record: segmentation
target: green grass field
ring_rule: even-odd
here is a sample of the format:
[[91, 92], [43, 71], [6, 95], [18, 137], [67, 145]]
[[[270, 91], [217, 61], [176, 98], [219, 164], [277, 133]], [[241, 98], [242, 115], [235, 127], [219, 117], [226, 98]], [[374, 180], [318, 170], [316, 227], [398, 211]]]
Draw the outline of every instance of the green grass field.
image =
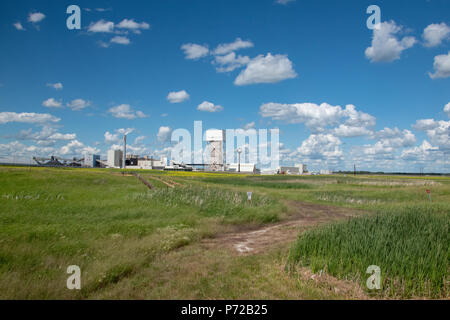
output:
[[314, 271], [325, 270], [332, 275], [362, 280], [362, 286], [367, 278], [365, 274], [367, 267], [371, 265], [378, 265], [382, 271], [382, 290], [379, 295], [398, 297], [416, 297], [425, 296], [437, 298], [446, 296], [446, 284], [448, 280], [449, 238], [449, 229], [450, 213], [442, 213], [441, 208], [426, 206], [406, 206], [399, 212], [386, 211], [375, 215], [329, 225], [308, 231], [301, 235], [291, 250], [290, 259], [291, 264], [301, 264], [312, 267]]
[[[301, 270], [325, 271], [337, 286], [361, 288], [363, 296], [379, 298], [448, 298], [450, 195], [450, 178], [437, 177], [359, 176], [256, 176], [198, 173], [140, 171], [140, 175], [155, 187], [151, 191], [134, 176], [116, 170], [0, 167], [0, 299], [7, 299], [241, 299], [340, 299], [362, 297], [350, 290], [330, 290], [330, 284], [310, 280], [299, 276]], [[335, 221], [322, 212], [307, 218], [320, 220], [320, 225], [297, 229], [298, 241], [273, 242], [256, 254], [242, 255], [220, 244], [223, 235], [254, 230], [293, 219], [304, 202], [322, 208], [346, 208], [357, 213], [355, 217]], [[374, 293], [364, 287], [368, 265], [379, 265], [382, 271], [383, 289]], [[82, 273], [82, 290], [68, 290], [66, 268], [71, 265], [79, 266]], [[253, 191], [252, 202], [247, 201], [246, 191]], [[166, 185], [164, 181], [177, 184], [174, 189]], [[427, 188], [431, 190], [432, 203], [426, 193]]]

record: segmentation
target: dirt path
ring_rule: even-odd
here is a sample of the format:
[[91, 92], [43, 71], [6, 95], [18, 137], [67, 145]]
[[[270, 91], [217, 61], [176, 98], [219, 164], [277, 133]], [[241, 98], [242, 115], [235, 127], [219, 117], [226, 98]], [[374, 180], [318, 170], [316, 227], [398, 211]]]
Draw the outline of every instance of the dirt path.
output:
[[149, 183], [146, 179], [142, 178], [139, 174], [133, 173], [133, 175], [135, 175], [143, 184], [147, 186], [147, 188], [151, 190], [152, 189], [154, 188], [152, 184]]
[[347, 208], [343, 208], [314, 204], [298, 202], [290, 202], [289, 205], [296, 208], [297, 213], [291, 216], [289, 220], [261, 228], [222, 234], [213, 239], [204, 240], [204, 245], [208, 247], [210, 246], [215, 247], [219, 246], [231, 249], [240, 255], [256, 254], [263, 252], [268, 248], [294, 241], [297, 237], [300, 230], [304, 230], [320, 224], [352, 217], [363, 214], [361, 211]]
[[[152, 270], [151, 275], [157, 274], [164, 279], [163, 285], [172, 298], [176, 295], [185, 299], [337, 299], [367, 299], [363, 289], [355, 282], [338, 279], [324, 273], [315, 274], [308, 268], [299, 268], [298, 272], [288, 273], [285, 268], [287, 250], [298, 235], [299, 231], [336, 220], [365, 214], [357, 210], [296, 202], [288, 202], [289, 206], [295, 214], [291, 215], [289, 219], [279, 223], [263, 227], [225, 226], [231, 231], [216, 234], [215, 238], [202, 240], [198, 243], [172, 251], [155, 263], [159, 265], [156, 272]], [[177, 285], [170, 285], [173, 281]]]
[[151, 179], [153, 179], [159, 181], [167, 186], [171, 188], [175, 188], [175, 184], [174, 184], [163, 179], [155, 176], [150, 175], [152, 176], [147, 176]]

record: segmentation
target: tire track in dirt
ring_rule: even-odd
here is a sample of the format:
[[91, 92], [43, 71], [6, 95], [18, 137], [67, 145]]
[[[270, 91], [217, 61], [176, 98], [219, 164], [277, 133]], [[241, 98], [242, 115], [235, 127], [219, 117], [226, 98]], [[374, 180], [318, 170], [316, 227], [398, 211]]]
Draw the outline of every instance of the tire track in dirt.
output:
[[148, 182], [148, 181], [138, 174], [137, 173], [133, 173], [133, 175], [137, 177], [145, 186], [148, 186], [146, 187], [151, 190], [155, 187], [153, 185]]
[[151, 179], [153, 179], [159, 181], [167, 186], [171, 188], [175, 188], [176, 187], [175, 184], [174, 184], [163, 179], [152, 175], [148, 177]]
[[212, 239], [203, 240], [203, 244], [207, 247], [223, 247], [228, 248], [241, 255], [257, 254], [263, 252], [272, 247], [286, 243], [295, 241], [300, 231], [322, 224], [353, 217], [363, 214], [363, 212], [359, 210], [315, 204], [299, 202], [289, 202], [289, 207], [297, 207], [297, 213], [291, 216], [288, 220], [275, 224], [256, 229], [255, 228], [236, 232], [221, 234]]

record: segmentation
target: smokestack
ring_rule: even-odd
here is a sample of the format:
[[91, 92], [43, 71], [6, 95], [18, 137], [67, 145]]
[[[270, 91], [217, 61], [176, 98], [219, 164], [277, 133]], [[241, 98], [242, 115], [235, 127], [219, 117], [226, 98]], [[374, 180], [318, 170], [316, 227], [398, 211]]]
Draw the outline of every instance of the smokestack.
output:
[[128, 135], [124, 134], [124, 144], [123, 157], [123, 161], [122, 166], [125, 170], [126, 168], [126, 154], [127, 140], [127, 136]]

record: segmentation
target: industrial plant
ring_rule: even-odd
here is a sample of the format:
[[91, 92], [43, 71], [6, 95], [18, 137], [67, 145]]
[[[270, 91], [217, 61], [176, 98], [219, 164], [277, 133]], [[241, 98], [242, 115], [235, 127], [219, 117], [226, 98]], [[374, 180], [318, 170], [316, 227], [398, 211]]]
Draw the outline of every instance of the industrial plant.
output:
[[[285, 166], [281, 166], [276, 169], [258, 169], [255, 163], [251, 163], [241, 162], [241, 153], [244, 151], [240, 148], [236, 149], [236, 153], [238, 157], [238, 163], [226, 163], [226, 155], [224, 145], [226, 141], [225, 130], [207, 130], [205, 135], [207, 155], [207, 159], [206, 163], [190, 164], [178, 163], [165, 157], [157, 159], [151, 156], [143, 156], [131, 154], [127, 154], [127, 135], [125, 134], [123, 138], [123, 149], [111, 149], [107, 151], [107, 160], [102, 160], [100, 155], [94, 154], [86, 154], [80, 158], [67, 159], [55, 156], [47, 158], [35, 157], [33, 159], [38, 166], [69, 167], [100, 168], [131, 169], [157, 170], [174, 171], [202, 171], [255, 174], [273, 174], [296, 175], [310, 174], [305, 164], [297, 164], [293, 167]], [[321, 170], [319, 174], [331, 174], [332, 172], [328, 170]]]

